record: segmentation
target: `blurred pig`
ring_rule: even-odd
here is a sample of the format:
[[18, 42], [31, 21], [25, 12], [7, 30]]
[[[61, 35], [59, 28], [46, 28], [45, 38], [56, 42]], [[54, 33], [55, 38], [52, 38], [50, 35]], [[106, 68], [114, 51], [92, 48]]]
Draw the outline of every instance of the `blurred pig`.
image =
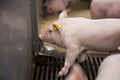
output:
[[75, 4], [76, 0], [46, 0], [45, 5], [45, 6], [47, 9], [47, 13], [51, 14], [56, 15], [63, 11], [64, 10], [68, 9], [71, 5]]
[[120, 0], [91, 0], [90, 9], [92, 19], [96, 19], [105, 18], [120, 18]]
[[[46, 42], [54, 44], [65, 48], [66, 50], [66, 56], [64, 66], [59, 73], [59, 76], [63, 76], [66, 75], [69, 69], [74, 62], [77, 57], [77, 56], [82, 55], [87, 51], [85, 50], [91, 50], [105, 52], [110, 52], [119, 51], [120, 49], [120, 19], [103, 19], [93, 20], [80, 17], [74, 18], [65, 18], [67, 17], [67, 13], [65, 9], [59, 16], [59, 19], [52, 23], [47, 29], [44, 34], [41, 34], [39, 35], [40, 39]], [[82, 58], [84, 56], [81, 56], [81, 60]]]
[[120, 54], [115, 54], [117, 55], [113, 55], [109, 56], [103, 60], [103, 61], [100, 66], [97, 77], [95, 80], [120, 80], [120, 62], [119, 64], [120, 60]]
[[[120, 80], [120, 62], [119, 64], [120, 58], [120, 54], [117, 54], [109, 56], [108, 57], [104, 59], [99, 68], [98, 74], [95, 80]], [[81, 66], [77, 64], [74, 64], [72, 68], [71, 69], [70, 73], [69, 74], [66, 78], [65, 80], [87, 80], [87, 77], [84, 72]]]
[[73, 65], [71, 69], [69, 74], [68, 75], [65, 79], [66, 80], [87, 80], [87, 77], [84, 71], [80, 65], [76, 63], [74, 64]]

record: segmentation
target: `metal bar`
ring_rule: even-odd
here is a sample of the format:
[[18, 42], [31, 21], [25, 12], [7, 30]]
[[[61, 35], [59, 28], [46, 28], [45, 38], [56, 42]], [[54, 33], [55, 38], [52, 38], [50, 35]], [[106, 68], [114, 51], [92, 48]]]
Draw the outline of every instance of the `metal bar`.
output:
[[31, 0], [31, 14], [32, 16], [31, 19], [32, 24], [33, 22], [32, 27], [32, 39], [33, 47], [33, 51], [34, 55], [37, 55], [39, 51], [39, 45], [38, 32], [38, 23], [39, 19], [37, 17], [37, 7], [36, 6], [37, 0]]
[[31, 80], [32, 72], [33, 57], [32, 50], [32, 29], [31, 22], [30, 5], [30, 0], [0, 0], [0, 80]]

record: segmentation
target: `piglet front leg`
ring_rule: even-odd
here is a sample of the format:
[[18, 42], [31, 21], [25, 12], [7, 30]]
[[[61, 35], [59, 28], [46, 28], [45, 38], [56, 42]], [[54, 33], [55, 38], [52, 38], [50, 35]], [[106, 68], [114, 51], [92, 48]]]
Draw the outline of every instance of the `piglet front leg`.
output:
[[82, 50], [81, 50], [76, 46], [72, 47], [74, 46], [71, 47], [70, 45], [69, 49], [68, 47], [66, 51], [66, 56], [64, 66], [61, 70], [58, 75], [58, 77], [64, 76], [68, 73], [69, 69], [73, 64], [80, 52], [82, 52]]

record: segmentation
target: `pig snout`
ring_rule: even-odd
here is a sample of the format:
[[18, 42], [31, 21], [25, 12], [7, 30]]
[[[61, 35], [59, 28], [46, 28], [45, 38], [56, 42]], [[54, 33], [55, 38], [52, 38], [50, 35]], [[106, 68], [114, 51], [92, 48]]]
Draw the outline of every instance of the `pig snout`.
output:
[[39, 37], [40, 41], [44, 42], [43, 41], [43, 35], [40, 34]]

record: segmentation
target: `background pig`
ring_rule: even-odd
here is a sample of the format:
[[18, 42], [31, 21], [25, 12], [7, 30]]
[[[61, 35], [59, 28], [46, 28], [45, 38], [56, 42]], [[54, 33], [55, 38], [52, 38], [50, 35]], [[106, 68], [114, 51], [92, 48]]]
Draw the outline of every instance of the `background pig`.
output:
[[92, 0], [90, 6], [90, 10], [92, 19], [96, 19], [105, 18], [120, 18], [120, 0]]
[[103, 52], [108, 51], [106, 52], [120, 51], [118, 50], [120, 47], [120, 19], [105, 19], [93, 20], [79, 17], [75, 18], [65, 18], [67, 17], [67, 13], [68, 12], [64, 11], [59, 15], [59, 19], [54, 22], [49, 26], [44, 34], [39, 35], [40, 39], [47, 42], [58, 45], [59, 46], [65, 47], [66, 51], [66, 54], [64, 66], [59, 73], [59, 77], [60, 76], [66, 75], [70, 67], [74, 62], [78, 55], [84, 54], [86, 50], [103, 51]]
[[64, 79], [67, 80], [87, 80], [87, 77], [84, 71], [80, 65], [81, 64], [73, 64], [72, 68], [71, 68], [70, 72], [66, 78]]
[[76, 2], [76, 0], [46, 0], [45, 5], [47, 9], [47, 12], [50, 14], [54, 14], [54, 15], [58, 14], [64, 10], [65, 10]]
[[117, 55], [112, 55], [103, 60], [103, 61], [100, 66], [96, 80], [120, 80], [120, 62], [119, 64], [120, 58], [120, 54], [115, 54]]

